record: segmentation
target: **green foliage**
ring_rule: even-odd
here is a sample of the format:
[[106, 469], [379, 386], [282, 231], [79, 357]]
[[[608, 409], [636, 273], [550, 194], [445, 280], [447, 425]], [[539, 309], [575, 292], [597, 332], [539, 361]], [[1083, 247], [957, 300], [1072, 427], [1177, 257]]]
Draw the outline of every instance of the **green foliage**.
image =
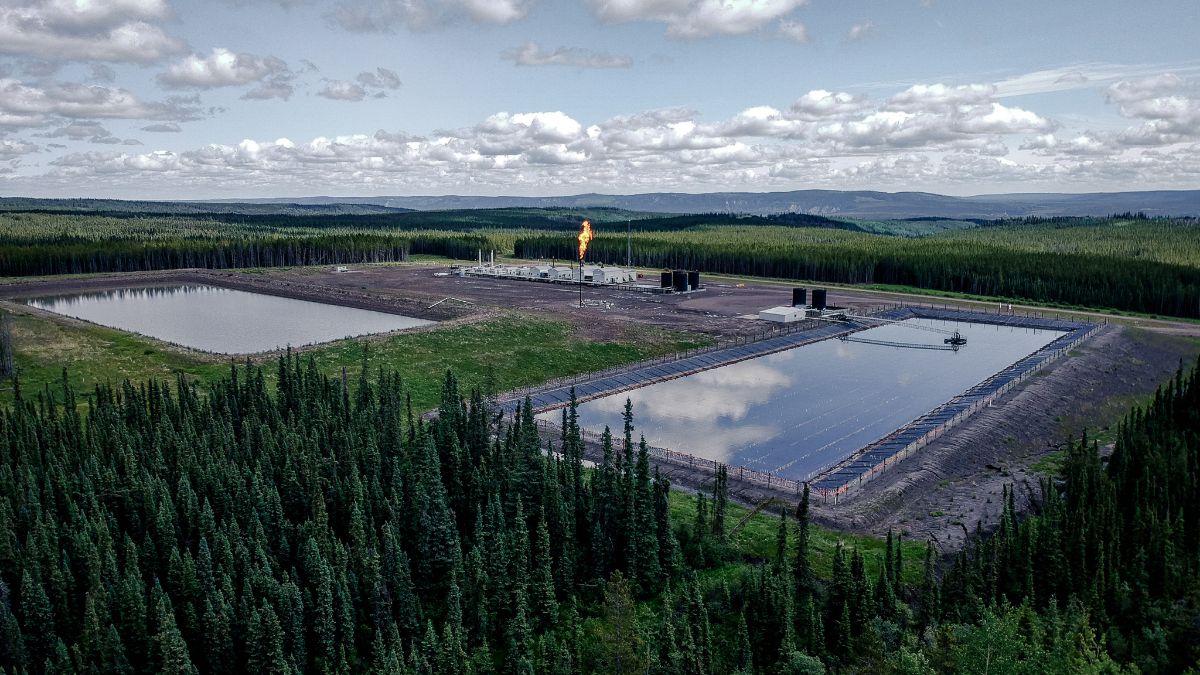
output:
[[187, 380], [96, 387], [81, 412], [67, 376], [55, 396], [20, 397], [0, 412], [0, 665], [6, 672], [428, 672], [779, 673], [852, 672], [1116, 672], [1120, 663], [1148, 673], [1177, 672], [1196, 662], [1200, 437], [1200, 366], [1168, 382], [1148, 407], [1135, 411], [1121, 428], [1107, 468], [1089, 441], [1071, 445], [1060, 486], [1046, 484], [1037, 515], [1020, 521], [1009, 492], [996, 534], [975, 540], [939, 581], [932, 547], [926, 548], [923, 579], [915, 543], [840, 536], [809, 524], [804, 500], [795, 517], [747, 516], [746, 508], [728, 501], [724, 542], [714, 530], [716, 496], [674, 494], [633, 439], [632, 415], [595, 470], [582, 470], [583, 445], [574, 404], [564, 411], [562, 436], [543, 440], [527, 402], [511, 420], [497, 420], [490, 400], [448, 371], [441, 378], [439, 415], [428, 422], [411, 414], [410, 395], [397, 371], [364, 362], [351, 377], [325, 375], [312, 357], [280, 356], [271, 381], [259, 366], [233, 367], [205, 393]]

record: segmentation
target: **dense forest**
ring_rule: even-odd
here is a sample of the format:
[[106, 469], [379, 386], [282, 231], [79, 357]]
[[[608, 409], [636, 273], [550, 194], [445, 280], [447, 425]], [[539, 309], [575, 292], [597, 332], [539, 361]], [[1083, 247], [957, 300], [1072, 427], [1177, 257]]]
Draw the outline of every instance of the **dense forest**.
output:
[[[854, 284], [886, 284], [1077, 306], [1099, 307], [1200, 319], [1200, 227], [1193, 223], [1161, 224], [1150, 221], [1123, 230], [1115, 222], [1106, 227], [1067, 229], [1054, 226], [991, 226], [917, 239], [832, 230], [732, 227], [691, 229], [679, 232], [643, 233], [633, 238], [633, 264], [649, 267], [684, 268], [711, 272]], [[515, 240], [515, 255], [525, 258], [571, 258], [574, 238], [546, 233], [526, 236]], [[589, 259], [612, 263], [625, 263], [627, 243], [625, 236], [601, 234], [590, 243]]]
[[18, 276], [202, 268], [207, 269], [390, 262], [406, 260], [411, 253], [468, 258], [491, 243], [485, 236], [460, 232], [421, 232], [407, 233], [339, 228], [254, 227], [177, 217], [142, 219], [68, 215], [19, 213], [0, 215], [0, 276]]
[[0, 669], [12, 673], [254, 672], [523, 673], [1116, 672], [1122, 663], [1146, 673], [1180, 672], [1200, 659], [1200, 367], [1181, 373], [1122, 425], [1108, 463], [1086, 439], [1072, 445], [1061, 481], [1045, 484], [1036, 515], [1020, 520], [1008, 501], [998, 528], [946, 563], [928, 547], [920, 581], [903, 573], [902, 550], [889, 535], [884, 562], [869, 569], [859, 551], [838, 546], [827, 578], [812, 566], [807, 492], [794, 512], [781, 512], [773, 554], [754, 557], [731, 546], [727, 479], [721, 472], [687, 518], [672, 517], [669, 482], [652, 467], [627, 405], [624, 429], [605, 435], [602, 463], [586, 470], [575, 405], [562, 412], [562, 435], [544, 444], [528, 406], [505, 421], [486, 392], [461, 392], [453, 373], [446, 374], [438, 416], [429, 422], [414, 414], [399, 376], [382, 368], [334, 378], [319, 374], [313, 361], [286, 354], [276, 364], [276, 385], [268, 389], [261, 367], [235, 367], [206, 393], [186, 381], [100, 386], [83, 403], [69, 385], [22, 396], [0, 415]]

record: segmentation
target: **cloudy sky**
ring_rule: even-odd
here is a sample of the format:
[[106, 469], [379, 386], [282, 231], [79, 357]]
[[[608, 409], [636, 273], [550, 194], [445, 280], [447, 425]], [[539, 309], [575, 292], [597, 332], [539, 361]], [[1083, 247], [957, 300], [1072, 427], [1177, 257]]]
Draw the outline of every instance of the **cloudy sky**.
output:
[[1071, 191], [1200, 188], [1200, 10], [1194, 0], [1005, 0], [172, 0], [0, 0], [0, 195], [194, 198], [332, 195], [496, 194], [547, 195], [599, 192], [831, 189], [921, 190], [957, 194], [1009, 191]]

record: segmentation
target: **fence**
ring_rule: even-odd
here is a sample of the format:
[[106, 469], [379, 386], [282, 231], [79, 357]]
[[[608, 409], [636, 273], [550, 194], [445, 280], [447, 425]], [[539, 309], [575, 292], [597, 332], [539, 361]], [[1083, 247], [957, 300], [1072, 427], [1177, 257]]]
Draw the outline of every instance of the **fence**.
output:
[[672, 353], [668, 355], [631, 364], [616, 366], [606, 369], [553, 379], [536, 385], [508, 391], [499, 399], [502, 405], [521, 401], [527, 396], [546, 391], [571, 387], [625, 372], [633, 368], [641, 369], [678, 361], [687, 358], [715, 352], [733, 347], [751, 344], [803, 331], [809, 331], [824, 324], [820, 321], [809, 319], [767, 330], [753, 335], [726, 340], [718, 340], [712, 345]]
[[[759, 471], [745, 467], [727, 467], [728, 475], [733, 479], [758, 484], [771, 489], [795, 493], [799, 492], [806, 481], [819, 474], [820, 470], [812, 473], [803, 480], [798, 480], [783, 478], [768, 472]], [[648, 446], [648, 455], [659, 462], [667, 463], [677, 466], [715, 473], [722, 464], [713, 460], [655, 446]], [[583, 440], [599, 444], [603, 443], [603, 434], [582, 427], [579, 434]], [[562, 430], [561, 426], [547, 420], [538, 419], [537, 426], [546, 433], [561, 434]]]

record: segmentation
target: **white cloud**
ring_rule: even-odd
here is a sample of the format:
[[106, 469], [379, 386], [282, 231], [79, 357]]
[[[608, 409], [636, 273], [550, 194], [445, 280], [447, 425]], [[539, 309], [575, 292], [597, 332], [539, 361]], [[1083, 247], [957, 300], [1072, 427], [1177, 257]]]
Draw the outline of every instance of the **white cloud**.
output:
[[1117, 104], [1119, 112], [1125, 117], [1143, 120], [1141, 125], [1127, 129], [1119, 135], [1119, 142], [1132, 146], [1156, 146], [1177, 144], [1200, 138], [1200, 87], [1171, 72], [1132, 80], [1124, 80], [1110, 85], [1105, 92], [1107, 101]]
[[866, 22], [858, 23], [852, 25], [847, 32], [846, 39], [849, 41], [859, 41], [873, 35], [877, 32], [877, 27], [871, 20]]
[[44, 136], [54, 138], [66, 138], [77, 141], [86, 140], [93, 142], [106, 142], [102, 139], [113, 139], [111, 132], [100, 124], [95, 122], [75, 121]]
[[150, 63], [183, 51], [185, 47], [182, 41], [167, 34], [159, 24], [171, 17], [171, 11], [165, 0], [24, 0], [17, 2], [10, 0], [0, 5], [0, 53], [32, 57], [49, 61], [98, 61]]
[[[1157, 137], [1062, 127], [1034, 110], [1000, 103], [993, 85], [923, 84], [874, 100], [842, 92], [814, 89], [788, 105], [754, 105], [724, 119], [706, 120], [696, 111], [679, 108], [655, 110], [586, 122], [563, 111], [500, 112], [473, 125], [418, 135], [392, 131], [318, 138], [307, 141], [254, 139], [177, 151], [72, 153], [56, 158], [36, 177], [27, 165], [4, 177], [10, 193], [23, 186], [96, 185], [98, 191], [128, 191], [154, 185], [170, 192], [183, 182], [209, 192], [269, 193], [344, 190], [407, 194], [438, 192], [544, 194], [552, 192], [735, 189], [790, 189], [802, 186], [980, 190], [982, 185], [1022, 189], [1099, 189], [1136, 183], [1164, 187], [1193, 185], [1200, 175], [1200, 134], [1185, 127], [1193, 110], [1190, 81], [1158, 78], [1113, 86], [1109, 99]], [[10, 104], [39, 98], [0, 96], [0, 115], [42, 114], [45, 120], [64, 118], [61, 113]], [[61, 122], [55, 135], [111, 144], [110, 134], [87, 135], [89, 119], [79, 118], [77, 126]], [[370, 90], [356, 79], [345, 81], [347, 86]]]
[[314, 0], [222, 0], [228, 4], [235, 6], [251, 6], [257, 4], [275, 4], [285, 9], [289, 9], [309, 4]]
[[146, 102], [124, 89], [100, 85], [87, 85], [65, 82], [51, 82], [36, 84], [28, 84], [12, 79], [0, 79], [0, 126], [44, 126], [54, 117], [74, 119], [138, 119], [172, 121], [183, 121], [199, 118], [200, 112], [193, 100], [185, 98], [170, 98], [162, 102]]
[[1083, 73], [1079, 71], [1070, 71], [1058, 77], [1054, 80], [1055, 84], [1072, 85], [1083, 85], [1091, 80]]
[[18, 139], [4, 139], [0, 138], [0, 160], [5, 162], [14, 160], [24, 155], [38, 152], [38, 146], [32, 143]]
[[398, 75], [393, 71], [379, 66], [375, 71], [363, 71], [356, 76], [354, 81], [330, 79], [325, 79], [325, 86], [318, 91], [316, 95], [333, 100], [355, 102], [363, 101], [369, 96], [373, 98], [383, 98], [387, 96], [387, 92], [401, 87], [402, 83]]
[[353, 82], [341, 80], [329, 80], [326, 84], [318, 93], [318, 95], [332, 100], [351, 101], [360, 101], [364, 99], [366, 95], [366, 90], [361, 86]]
[[887, 105], [889, 109], [913, 111], [922, 110], [933, 110], [956, 106], [981, 104], [990, 101], [995, 93], [995, 87], [991, 85], [974, 84], [951, 86], [939, 83], [931, 85], [918, 84], [890, 98]]
[[1147, 77], [1131, 80], [1124, 80], [1109, 86], [1106, 90], [1106, 95], [1109, 101], [1121, 104], [1136, 103], [1155, 98], [1174, 94], [1184, 87], [1185, 83], [1183, 79], [1174, 73], [1163, 73]]
[[777, 33], [779, 36], [800, 44], [806, 44], [810, 42], [810, 36], [806, 25], [802, 22], [789, 20], [784, 20], [779, 22], [777, 29]]
[[283, 60], [275, 57], [236, 53], [224, 48], [216, 47], [206, 56], [190, 55], [174, 64], [158, 75], [158, 82], [167, 88], [186, 89], [208, 89], [221, 87], [240, 86], [257, 83], [261, 86], [245, 94], [247, 98], [289, 98], [293, 91], [292, 81], [295, 75]]
[[511, 61], [517, 66], [540, 66], [555, 65], [582, 68], [626, 68], [632, 66], [632, 59], [627, 56], [621, 56], [574, 47], [559, 47], [552, 50], [544, 49], [535, 42], [528, 42], [521, 46], [506, 50], [501, 55], [502, 59]]
[[470, 20], [478, 23], [504, 25], [524, 18], [528, 13], [532, 0], [340, 0], [327, 16], [330, 21], [344, 29], [355, 32], [392, 32], [400, 26], [418, 30], [427, 29], [461, 20]]
[[954, 128], [959, 131], [974, 134], [1012, 134], [1051, 130], [1055, 127], [1054, 123], [1031, 111], [1019, 108], [1005, 106], [997, 102], [993, 102], [988, 105], [981, 105], [968, 108], [955, 118]]
[[666, 23], [668, 36], [684, 39], [693, 39], [719, 35], [735, 35], [753, 32], [807, 4], [807, 0], [590, 0], [592, 11], [602, 20], [613, 22], [648, 21]]
[[[1137, 65], [1102, 63], [1079, 63], [1066, 66], [1040, 70], [1013, 76], [996, 82], [996, 96], [1001, 98], [1017, 96], [1092, 88], [1109, 84], [1122, 80], [1133, 80], [1162, 73], [1165, 68], [1162, 64], [1143, 64]], [[1192, 73], [1200, 72], [1200, 63], [1193, 62], [1176, 65], [1173, 69], [1177, 72]]]
[[812, 90], [801, 97], [791, 105], [791, 111], [800, 118], [811, 120], [834, 117], [845, 117], [862, 111], [868, 107], [869, 102], [864, 98], [843, 92], [833, 92], [825, 90]]
[[157, 123], [142, 127], [141, 130], [143, 131], [159, 133], [177, 133], [182, 131], [182, 128], [177, 123]]
[[1074, 156], [1103, 156], [1113, 154], [1114, 149], [1111, 143], [1092, 132], [1085, 132], [1070, 138], [1062, 139], [1054, 134], [1043, 134], [1032, 138], [1021, 145], [1020, 149], [1033, 151], [1037, 154], [1045, 156], [1051, 156], [1060, 154]]
[[393, 71], [379, 66], [374, 72], [366, 71], [359, 73], [356, 78], [359, 83], [365, 87], [394, 90], [401, 87], [402, 83], [398, 75]]
[[44, 134], [34, 134], [47, 138], [64, 138], [79, 142], [85, 141], [93, 143], [113, 145], [142, 145], [138, 139], [122, 139], [113, 135], [109, 130], [99, 123], [86, 121], [73, 121], [66, 125]]

